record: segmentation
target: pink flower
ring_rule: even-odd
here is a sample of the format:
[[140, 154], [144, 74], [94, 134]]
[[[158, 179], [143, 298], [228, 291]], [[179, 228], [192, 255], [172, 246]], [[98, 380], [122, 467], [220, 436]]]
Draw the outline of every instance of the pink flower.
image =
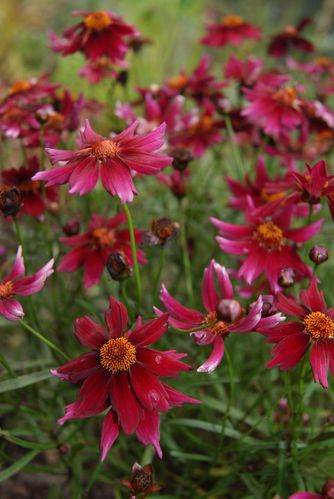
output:
[[113, 196], [117, 195], [123, 203], [133, 200], [134, 194], [138, 194], [132, 180], [131, 169], [141, 174], [154, 175], [171, 163], [173, 159], [157, 152], [162, 147], [165, 124], [161, 125], [153, 131], [142, 136], [133, 135], [139, 123], [137, 121], [121, 133], [111, 138], [106, 138], [94, 132], [87, 118], [84, 129], [80, 134], [78, 151], [47, 149], [52, 165], [61, 160], [65, 162], [64, 166], [37, 173], [32, 179], [46, 181], [48, 186], [63, 184], [68, 182], [70, 186], [70, 194], [78, 194], [83, 195], [91, 191], [96, 185], [99, 175], [106, 191]]
[[293, 50], [309, 53], [314, 51], [314, 45], [300, 34], [303, 28], [311, 22], [311, 18], [305, 18], [296, 26], [286, 26], [284, 30], [273, 37], [268, 48], [269, 55], [276, 57], [283, 57], [287, 55], [290, 49], [295, 49]]
[[202, 44], [215, 47], [221, 47], [229, 43], [234, 46], [239, 46], [243, 43], [245, 39], [261, 40], [261, 29], [250, 24], [244, 21], [244, 19], [238, 15], [229, 15], [224, 17], [221, 22], [212, 24], [207, 27], [208, 34], [201, 39]]
[[299, 296], [300, 304], [293, 298], [278, 294], [276, 302], [277, 309], [288, 315], [297, 317], [300, 321], [288, 322], [273, 328], [269, 331], [264, 330], [260, 331], [266, 335], [268, 342], [277, 343], [271, 354], [273, 359], [267, 363], [266, 368], [278, 366], [283, 370], [291, 369], [299, 362], [310, 347], [310, 361], [315, 382], [319, 382], [324, 388], [328, 388], [328, 369], [334, 376], [334, 308], [327, 308], [323, 295], [317, 288], [316, 278], [313, 277], [307, 289], [301, 291]]
[[225, 66], [224, 71], [224, 77], [234, 79], [241, 83], [245, 85], [250, 85], [255, 83], [259, 76], [262, 70], [263, 62], [260, 58], [250, 57], [243, 61], [239, 59], [233, 55], [231, 55]]
[[83, 52], [86, 58], [93, 61], [103, 56], [107, 56], [113, 63], [118, 63], [123, 60], [128, 50], [128, 46], [125, 40], [126, 36], [134, 36], [139, 34], [136, 28], [126, 23], [121, 17], [110, 11], [101, 11], [92, 12], [88, 11], [78, 11], [72, 12], [74, 16], [84, 16], [84, 20], [66, 29], [63, 34], [64, 38], [59, 37], [52, 32], [50, 36], [51, 48], [65, 56], [79, 51]]
[[159, 441], [160, 437], [160, 412], [167, 412], [172, 405], [178, 407], [185, 403], [199, 403], [197, 399], [190, 398], [161, 381], [159, 376], [170, 377], [176, 376], [181, 372], [192, 368], [179, 360], [186, 355], [172, 351], [158, 351], [147, 346], [158, 340], [167, 330], [167, 313], [142, 325], [140, 318], [132, 330], [128, 330], [128, 315], [125, 306], [111, 297], [110, 307], [105, 314], [106, 330], [87, 316], [75, 320], [75, 335], [81, 344], [91, 350], [51, 372], [56, 376], [80, 386], [77, 401], [65, 407], [66, 415], [59, 420], [60, 425], [67, 420], [90, 417], [109, 409], [108, 413], [104, 416], [101, 439], [102, 460], [104, 460], [110, 448], [118, 436], [121, 429], [127, 434], [136, 433], [137, 438], [145, 445], [152, 444], [161, 458], [162, 454]]
[[[126, 221], [126, 217], [123, 211], [108, 220], [99, 215], [93, 215], [88, 226], [88, 230], [83, 234], [60, 238], [60, 241], [72, 248], [62, 259], [58, 269], [70, 272], [76, 271], [79, 267], [83, 267], [84, 271], [84, 287], [88, 288], [97, 283], [100, 279], [108, 259], [112, 252], [116, 252], [124, 254], [131, 265], [133, 264], [129, 230], [127, 229], [119, 229], [119, 226]], [[137, 255], [139, 263], [147, 263], [142, 251], [137, 249]], [[143, 231], [135, 230], [136, 243], [140, 242]]]
[[[251, 306], [248, 315], [238, 301], [233, 298], [233, 288], [226, 269], [211, 259], [209, 266], [205, 269], [202, 284], [202, 299], [206, 314], [183, 306], [168, 293], [166, 287], [162, 284], [160, 299], [170, 315], [169, 320], [170, 325], [180, 329], [193, 329], [217, 321], [214, 325], [206, 329], [194, 332], [196, 343], [200, 345], [213, 345], [212, 353], [209, 357], [196, 371], [212, 373], [221, 362], [224, 354], [224, 341], [230, 333], [239, 333], [250, 332], [263, 325], [270, 327], [279, 323], [281, 319], [278, 313], [261, 320], [262, 300], [260, 296], [253, 306]], [[219, 291], [217, 292], [214, 279], [216, 275]], [[155, 312], [160, 315], [163, 313], [156, 308]]]
[[25, 268], [23, 259], [21, 246], [19, 246], [14, 265], [11, 271], [0, 283], [0, 314], [4, 316], [7, 319], [13, 321], [21, 320], [23, 318], [24, 314], [22, 306], [15, 298], [16, 295], [23, 296], [29, 296], [38, 292], [43, 288], [46, 280], [53, 272], [53, 268], [54, 260], [52, 259], [36, 273], [30, 276], [19, 277], [25, 273]]
[[312, 275], [310, 270], [300, 258], [293, 245], [287, 244], [289, 240], [295, 243], [301, 243], [307, 241], [321, 230], [323, 220], [319, 220], [309, 225], [299, 228], [289, 228], [290, 218], [288, 209], [284, 213], [274, 214], [269, 220], [250, 216], [250, 221], [248, 225], [234, 225], [212, 217], [211, 221], [219, 230], [220, 234], [227, 237], [218, 236], [216, 239], [221, 249], [231, 254], [246, 256], [238, 272], [238, 277], [244, 279], [247, 284], [252, 284], [263, 272], [268, 279], [271, 290], [276, 294], [280, 289], [278, 279], [280, 272], [285, 268], [293, 269], [298, 280]]

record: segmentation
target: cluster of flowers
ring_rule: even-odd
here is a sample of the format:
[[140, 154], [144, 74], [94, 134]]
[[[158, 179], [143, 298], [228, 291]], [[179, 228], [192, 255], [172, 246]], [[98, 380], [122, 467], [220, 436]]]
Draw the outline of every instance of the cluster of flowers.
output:
[[[27, 214], [40, 218], [49, 201], [57, 201], [57, 186], [68, 183], [70, 194], [84, 196], [95, 188], [99, 179], [109, 195], [120, 199], [123, 208], [110, 219], [94, 214], [85, 232], [80, 234], [76, 223], [67, 223], [67, 236], [59, 241], [72, 248], [61, 260], [58, 269], [73, 272], [83, 266], [85, 288], [97, 283], [111, 255], [119, 254], [125, 267], [146, 262], [143, 250], [131, 250], [131, 236], [138, 243], [143, 242], [144, 231], [119, 228], [126, 220], [127, 205], [137, 193], [133, 178], [154, 175], [179, 198], [187, 195], [191, 174], [189, 164], [228, 136], [242, 147], [260, 149], [265, 156], [258, 156], [254, 178], [248, 175], [238, 181], [230, 177], [226, 179], [231, 195], [229, 205], [245, 219], [239, 226], [212, 216], [211, 222], [218, 230], [217, 242], [223, 254], [235, 255], [237, 269], [228, 269], [212, 259], [204, 271], [202, 290], [203, 311], [188, 308], [172, 297], [162, 283], [160, 297], [166, 313], [155, 307], [157, 317], [143, 324], [140, 316], [131, 328], [126, 307], [112, 296], [105, 316], [106, 328], [86, 316], [75, 321], [75, 337], [90, 351], [54, 370], [53, 375], [79, 386], [78, 399], [66, 407], [66, 415], [58, 422], [104, 414], [101, 442], [103, 460], [122, 429], [127, 434], [135, 433], [143, 444], [152, 444], [161, 458], [159, 425], [161, 413], [187, 402], [199, 402], [172, 388], [158, 378], [175, 376], [191, 367], [180, 361], [186, 355], [172, 350], [162, 352], [149, 347], [171, 327], [188, 332], [199, 346], [213, 345], [210, 357], [196, 370], [211, 373], [223, 359], [226, 338], [232, 333], [258, 332], [274, 345], [267, 367], [293, 368], [309, 350], [314, 380], [327, 389], [329, 369], [334, 375], [334, 308], [328, 308], [314, 272], [299, 255], [299, 248], [322, 230], [323, 219], [311, 220], [321, 209], [321, 201], [325, 198], [334, 219], [334, 176], [329, 175], [323, 159], [299, 172], [296, 160], [314, 161], [317, 156], [328, 152], [334, 143], [334, 114], [326, 104], [327, 97], [334, 92], [334, 64], [323, 57], [303, 64], [289, 56], [290, 50], [312, 53], [315, 47], [300, 33], [310, 20], [304, 19], [297, 27], [289, 26], [270, 41], [268, 53], [282, 62], [280, 69], [265, 70], [262, 59], [251, 57], [241, 61], [232, 54], [223, 68], [224, 81], [217, 80], [213, 73], [211, 58], [205, 54], [191, 74], [184, 69], [161, 85], [138, 89], [139, 100], [116, 104], [116, 113], [128, 126], [120, 133], [103, 136], [94, 131], [88, 118], [80, 130], [80, 114], [87, 106], [82, 97], [74, 100], [66, 90], [60, 98], [57, 87], [44, 78], [14, 84], [0, 105], [0, 129], [5, 139], [20, 139], [25, 148], [44, 145], [53, 167], [45, 170], [33, 156], [22, 168], [3, 171], [4, 188], [1, 192], [1, 204], [6, 215], [16, 215], [13, 205], [22, 203]], [[77, 12], [84, 20], [65, 31], [63, 39], [51, 34], [52, 49], [66, 56], [80, 50], [89, 61], [81, 72], [94, 81], [114, 76], [114, 65], [124, 67], [124, 57], [134, 40], [140, 41], [139, 32], [111, 11]], [[52, 271], [53, 260], [32, 276], [19, 278], [25, 270], [20, 249], [13, 269], [0, 286], [0, 312], [11, 321], [22, 318], [22, 308], [13, 296], [38, 292]], [[247, 39], [260, 40], [261, 31], [238, 16], [227, 16], [219, 23], [210, 26], [201, 43], [211, 47], [221, 47], [228, 43], [238, 46]], [[317, 99], [303, 97], [303, 87], [294, 83], [290, 70], [303, 72], [311, 76]], [[54, 148], [67, 132], [79, 130], [76, 150]], [[163, 233], [162, 241], [175, 230], [164, 219], [151, 227], [156, 239]], [[309, 255], [316, 267], [328, 258], [325, 248], [315, 246]], [[266, 166], [269, 156], [278, 157], [282, 172], [274, 176]], [[301, 290], [298, 299], [285, 289], [309, 279], [307, 287]], [[231, 277], [243, 281], [236, 289], [247, 305], [236, 300]], [[237, 84], [236, 99], [226, 97]], [[160, 172], [169, 165], [173, 170], [170, 175]], [[121, 264], [113, 255], [112, 266]]]

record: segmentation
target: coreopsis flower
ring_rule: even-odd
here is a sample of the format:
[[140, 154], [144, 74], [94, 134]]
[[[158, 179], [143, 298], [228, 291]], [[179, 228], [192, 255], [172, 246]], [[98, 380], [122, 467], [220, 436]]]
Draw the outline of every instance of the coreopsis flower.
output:
[[104, 418], [101, 439], [102, 460], [104, 460], [110, 448], [118, 436], [121, 429], [127, 434], [136, 433], [137, 438], [145, 445], [152, 444], [161, 458], [162, 452], [160, 446], [160, 412], [166, 412], [173, 406], [180, 406], [186, 403], [198, 403], [199, 401], [182, 394], [159, 379], [160, 376], [171, 377], [179, 375], [180, 371], [190, 370], [190, 366], [179, 360], [186, 355], [173, 350], [165, 351], [156, 350], [148, 346], [159, 339], [167, 330], [167, 313], [142, 325], [140, 318], [132, 329], [128, 329], [128, 314], [123, 304], [110, 297], [110, 307], [105, 314], [106, 329], [87, 316], [75, 320], [75, 336], [83, 346], [91, 350], [51, 372], [56, 376], [80, 386], [77, 400], [64, 408], [66, 413], [59, 421], [60, 425], [69, 420], [90, 417], [109, 409]]
[[285, 75], [275, 76], [275, 80], [267, 81], [260, 81], [251, 89], [244, 87], [243, 90], [245, 95], [250, 102], [242, 111], [242, 115], [246, 117], [252, 123], [262, 128], [266, 134], [271, 135], [276, 138], [293, 130], [303, 125], [305, 118], [302, 106], [302, 101], [299, 95], [300, 87], [292, 86], [286, 86], [287, 78]]
[[[61, 237], [60, 241], [71, 248], [71, 249], [61, 260], [58, 270], [64, 270], [72, 273], [82, 266], [84, 271], [84, 287], [88, 288], [97, 283], [100, 279], [109, 257], [112, 252], [119, 252], [125, 255], [131, 266], [133, 263], [129, 230], [119, 228], [126, 220], [126, 216], [123, 211], [110, 219], [106, 219], [99, 215], [93, 215], [85, 233], [68, 237]], [[147, 263], [142, 250], [137, 249], [137, 256], [139, 263]], [[135, 234], [136, 242], [139, 243], [144, 232], [136, 229]]]
[[43, 74], [36, 78], [32, 78], [28, 80], [21, 80], [14, 83], [9, 87], [7, 94], [1, 105], [1, 109], [6, 106], [15, 102], [21, 104], [31, 104], [41, 99], [54, 96], [60, 84], [55, 84], [48, 81], [48, 74]]
[[334, 479], [328, 479], [324, 485], [320, 494], [316, 493], [303, 491], [297, 492], [291, 495], [288, 499], [333, 499], [334, 497]]
[[65, 165], [47, 171], [43, 171], [34, 175], [33, 180], [41, 180], [47, 182], [46, 186], [60, 185], [68, 182], [70, 186], [70, 194], [78, 194], [83, 195], [91, 191], [96, 185], [99, 175], [106, 191], [113, 196], [118, 196], [123, 203], [131, 201], [137, 192], [133, 183], [131, 169], [141, 174], [154, 175], [171, 163], [172, 159], [157, 151], [163, 146], [163, 136], [166, 124], [162, 124], [153, 131], [141, 136], [133, 134], [138, 126], [138, 120], [122, 132], [110, 138], [104, 137], [93, 131], [87, 118], [83, 132], [79, 136], [79, 150], [75, 151], [61, 150], [46, 148], [47, 152], [53, 165], [60, 161], [64, 161]]
[[11, 271], [0, 283], [0, 314], [4, 316], [7, 319], [13, 321], [21, 320], [24, 316], [24, 312], [21, 304], [16, 298], [16, 296], [29, 296], [38, 292], [43, 288], [46, 280], [53, 272], [54, 259], [52, 259], [38, 271], [34, 274], [29, 276], [23, 276], [25, 269], [22, 253], [22, 249], [19, 245], [14, 265]]
[[224, 77], [236, 80], [240, 83], [247, 86], [254, 84], [257, 80], [262, 71], [263, 65], [263, 61], [259, 58], [253, 57], [251, 56], [244, 61], [239, 59], [232, 54], [225, 65], [224, 70]]
[[52, 203], [58, 202], [58, 187], [46, 187], [43, 191], [41, 183], [35, 180], [32, 180], [32, 176], [39, 170], [39, 160], [35, 157], [28, 159], [27, 164], [18, 168], [13, 168], [2, 170], [2, 176], [3, 182], [8, 186], [17, 187], [20, 192], [22, 201], [21, 212], [33, 217], [37, 219], [41, 219], [49, 204]]
[[[193, 333], [196, 343], [200, 345], [212, 345], [212, 351], [209, 357], [196, 371], [212, 373], [224, 358], [224, 342], [230, 333], [241, 333], [250, 332], [263, 325], [270, 327], [279, 323], [281, 319], [280, 314], [274, 314], [265, 318], [261, 319], [262, 301], [261, 297], [251, 306], [247, 314], [245, 309], [233, 296], [233, 288], [226, 269], [212, 259], [210, 264], [204, 271], [202, 286], [202, 299], [206, 313], [187, 308], [180, 303], [171, 296], [163, 284], [161, 288], [160, 298], [164, 306], [170, 315], [169, 320], [170, 325], [180, 329], [194, 329], [209, 324], [207, 328]], [[215, 284], [215, 275], [218, 282], [218, 293]], [[158, 315], [162, 314], [161, 310], [155, 309]]]
[[303, 52], [309, 53], [314, 51], [314, 45], [300, 34], [303, 28], [311, 22], [311, 18], [305, 18], [296, 26], [291, 26], [293, 25], [286, 26], [284, 30], [276, 35], [273, 36], [268, 48], [269, 55], [276, 57], [282, 57], [286, 56], [291, 49], [298, 51]]
[[277, 295], [276, 304], [279, 310], [288, 315], [296, 317], [297, 321], [286, 322], [269, 330], [260, 331], [266, 335], [268, 342], [277, 344], [271, 352], [273, 358], [267, 363], [266, 368], [278, 366], [284, 371], [295, 366], [310, 348], [310, 361], [315, 382], [319, 382], [325, 389], [329, 386], [327, 378], [329, 368], [334, 375], [334, 309], [327, 307], [323, 294], [318, 289], [316, 280], [314, 276], [307, 289], [300, 291], [299, 302], [280, 293]]
[[116, 72], [115, 67], [110, 60], [106, 57], [101, 57], [92, 61], [88, 61], [79, 71], [79, 76], [87, 78], [90, 83], [95, 84], [99, 83], [102, 79], [106, 78], [110, 78], [115, 79], [117, 75], [117, 70]]
[[246, 256], [238, 272], [238, 277], [250, 284], [264, 273], [268, 281], [272, 292], [276, 293], [281, 290], [278, 281], [281, 269], [289, 268], [295, 271], [296, 281], [312, 276], [311, 271], [299, 257], [293, 243], [302, 243], [308, 240], [319, 232], [323, 223], [322, 219], [300, 228], [289, 228], [290, 218], [289, 210], [277, 215], [273, 214], [271, 218], [263, 219], [250, 215], [248, 225], [234, 225], [212, 217], [211, 221], [218, 229], [221, 235], [216, 238], [220, 248], [225, 252], [236, 255]]
[[228, 15], [223, 18], [221, 22], [208, 25], [207, 27], [207, 35], [200, 40], [202, 44], [214, 47], [221, 47], [227, 44], [230, 44], [234, 46], [239, 46], [247, 39], [261, 40], [261, 29], [246, 22], [243, 18], [238, 15]]

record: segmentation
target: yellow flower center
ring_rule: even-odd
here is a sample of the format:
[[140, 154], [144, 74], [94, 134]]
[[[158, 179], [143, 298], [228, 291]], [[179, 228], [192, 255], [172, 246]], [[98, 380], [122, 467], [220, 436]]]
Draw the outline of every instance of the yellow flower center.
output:
[[46, 128], [60, 128], [64, 125], [64, 121], [65, 119], [64, 115], [58, 112], [54, 112], [49, 115], [47, 121], [45, 125]]
[[93, 230], [92, 235], [93, 238], [95, 243], [99, 246], [110, 246], [115, 242], [115, 238], [114, 233], [113, 231], [105, 227], [100, 227]]
[[[215, 336], [225, 336], [229, 334], [228, 325], [228, 324], [223, 321], [218, 321], [217, 323], [212, 326], [210, 326], [211, 333]], [[205, 319], [205, 323], [209, 324], [217, 320], [217, 313], [215, 312], [210, 312], [206, 315]]]
[[13, 296], [14, 295], [13, 290], [13, 285], [11, 281], [8, 281], [8, 282], [1, 284], [0, 285], [0, 299], [7, 299]]
[[111, 158], [112, 158], [116, 157], [119, 151], [119, 147], [117, 143], [112, 140], [108, 139], [106, 139], [101, 141], [97, 142], [91, 146], [91, 154], [101, 161]]
[[304, 318], [304, 322], [306, 326], [306, 330], [311, 336], [313, 340], [322, 340], [330, 338], [334, 338], [334, 322], [330, 318], [330, 317], [325, 314], [321, 312], [317, 311], [318, 312], [313, 312], [309, 314]]
[[259, 224], [254, 232], [254, 236], [258, 243], [262, 246], [268, 250], [277, 250], [281, 248], [283, 244], [283, 233], [281, 229], [276, 225], [272, 222], [264, 222], [266, 223]]
[[124, 371], [128, 370], [131, 365], [136, 362], [136, 349], [124, 336], [119, 338], [113, 339], [108, 340], [100, 349], [99, 353], [100, 363], [105, 370], [109, 371], [113, 374], [120, 371]]
[[180, 75], [175, 76], [168, 80], [168, 85], [172, 88], [176, 90], [180, 90], [184, 88], [188, 82], [189, 78], [186, 74], [178, 74]]
[[89, 29], [96, 31], [101, 31], [103, 30], [112, 24], [112, 21], [108, 13], [104, 11], [97, 11], [85, 17], [84, 22], [85, 26]]
[[32, 84], [27, 80], [22, 80], [18, 81], [11, 86], [9, 90], [9, 95], [12, 95], [17, 93], [22, 92], [29, 90], [32, 86]]
[[287, 106], [292, 107], [296, 107], [299, 105], [299, 101], [297, 97], [297, 93], [295, 89], [291, 87], [287, 87], [283, 89], [274, 93], [273, 98], [275, 100], [281, 104]]
[[237, 15], [227, 15], [229, 16], [225, 16], [222, 20], [222, 24], [227, 27], [237, 27], [243, 24], [244, 24], [244, 20], [241, 16]]

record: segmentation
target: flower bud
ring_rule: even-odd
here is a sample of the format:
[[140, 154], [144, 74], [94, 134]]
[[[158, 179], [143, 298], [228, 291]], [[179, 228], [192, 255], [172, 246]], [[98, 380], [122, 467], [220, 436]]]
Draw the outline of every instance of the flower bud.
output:
[[281, 287], [286, 288], [292, 287], [294, 285], [296, 276], [294, 270], [291, 268], [283, 268], [280, 272], [278, 279], [278, 282]]
[[127, 70], [120, 70], [118, 74], [116, 79], [119, 84], [124, 87], [127, 85], [128, 79], [129, 74]]
[[128, 259], [125, 254], [116, 252], [112, 252], [109, 257], [107, 261], [106, 267], [110, 276], [114, 280], [119, 281], [123, 281], [131, 275], [131, 268]]
[[328, 260], [329, 256], [327, 248], [323, 246], [322, 246], [317, 245], [312, 247], [309, 253], [309, 257], [311, 261], [318, 265], [323, 263]]
[[73, 236], [78, 234], [80, 230], [80, 221], [74, 218], [69, 220], [68, 220], [64, 226], [62, 228], [64, 233], [68, 236]]
[[192, 161], [194, 158], [192, 154], [188, 149], [179, 147], [181, 148], [179, 148], [173, 149], [170, 153], [170, 155], [174, 158], [172, 164], [172, 165], [176, 171], [177, 170], [181, 172], [185, 170], [187, 167], [190, 161]]
[[70, 446], [68, 444], [64, 443], [63, 444], [59, 444], [57, 447], [60, 455], [67, 455], [70, 451]]
[[151, 226], [151, 230], [146, 232], [143, 239], [144, 244], [153, 245], [165, 245], [167, 241], [177, 234], [180, 227], [178, 223], [173, 221], [170, 218], [162, 217], [158, 219], [153, 219]]
[[277, 313], [278, 311], [277, 307], [275, 305], [275, 299], [273, 295], [262, 295], [262, 302], [263, 302], [261, 315], [263, 318], [271, 316]]
[[4, 214], [5, 217], [10, 216], [16, 216], [21, 206], [21, 195], [20, 190], [16, 187], [11, 187], [3, 186], [0, 190], [0, 209]]
[[243, 314], [243, 309], [239, 302], [235, 300], [231, 299], [221, 299], [217, 304], [216, 309], [217, 319], [228, 323], [232, 323], [241, 318]]

